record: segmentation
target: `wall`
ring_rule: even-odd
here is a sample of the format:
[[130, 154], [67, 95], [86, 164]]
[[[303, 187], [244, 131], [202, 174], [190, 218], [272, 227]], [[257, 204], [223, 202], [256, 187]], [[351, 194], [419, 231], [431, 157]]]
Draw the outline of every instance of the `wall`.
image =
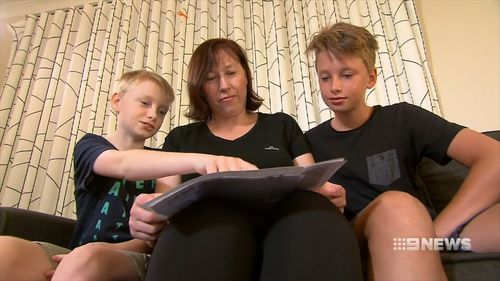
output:
[[443, 116], [447, 119], [479, 131], [500, 129], [500, 0], [416, 0], [417, 13], [421, 22], [429, 61], [440, 99]]
[[[422, 26], [427, 49], [427, 53], [433, 75], [440, 99], [443, 116], [447, 119], [479, 131], [500, 129], [500, 1], [496, 0], [415, 0], [417, 10]], [[10, 40], [11, 36], [4, 24], [23, 19], [22, 14], [41, 12], [86, 3], [96, 2], [96, 0], [47, 0], [43, 1], [9, 0], [0, 0], [0, 86], [3, 85], [6, 65], [10, 51]]]

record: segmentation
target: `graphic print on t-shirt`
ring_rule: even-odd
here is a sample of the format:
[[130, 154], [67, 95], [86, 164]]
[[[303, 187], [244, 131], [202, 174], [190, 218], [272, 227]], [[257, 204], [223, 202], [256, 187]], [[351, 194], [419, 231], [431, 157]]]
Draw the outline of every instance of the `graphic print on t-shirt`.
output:
[[389, 185], [401, 177], [400, 167], [397, 152], [395, 149], [392, 149], [387, 151], [369, 156], [367, 158], [368, 174], [370, 183], [376, 185], [387, 186]]
[[[106, 241], [113, 240], [117, 242], [130, 239], [128, 229], [129, 210], [137, 194], [144, 192], [145, 186], [145, 181], [138, 181], [132, 182], [125, 180], [118, 180], [113, 183], [106, 194], [102, 199], [97, 207], [99, 211], [99, 215], [95, 223], [92, 237], [94, 241]], [[154, 180], [151, 185], [152, 186], [146, 189], [154, 188]]]

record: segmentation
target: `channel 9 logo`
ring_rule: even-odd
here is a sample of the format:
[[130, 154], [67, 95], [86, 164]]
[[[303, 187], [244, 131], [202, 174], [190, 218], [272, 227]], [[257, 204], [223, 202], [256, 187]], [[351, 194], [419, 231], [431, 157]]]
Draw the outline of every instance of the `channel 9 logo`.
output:
[[429, 250], [440, 251], [444, 250], [453, 251], [471, 251], [471, 238], [393, 238], [393, 250], [398, 251], [412, 251]]

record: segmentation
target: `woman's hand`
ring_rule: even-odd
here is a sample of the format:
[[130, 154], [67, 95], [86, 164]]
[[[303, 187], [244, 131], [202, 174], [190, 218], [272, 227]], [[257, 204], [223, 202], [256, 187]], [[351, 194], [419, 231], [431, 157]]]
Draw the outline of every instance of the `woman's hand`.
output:
[[317, 192], [323, 195], [329, 199], [334, 204], [339, 208], [341, 212], [343, 212], [346, 205], [346, 192], [344, 188], [340, 185], [334, 184], [327, 181], [323, 186], [315, 190]]
[[[154, 245], [160, 233], [168, 222], [168, 218], [152, 211], [142, 208], [142, 205], [160, 195], [176, 184], [165, 184], [165, 188], [160, 188], [162, 181], [157, 179], [157, 193], [151, 194], [140, 194], [136, 199], [131, 209], [129, 223], [130, 232], [133, 237], [139, 239], [146, 241], [151, 248]], [[239, 158], [222, 156], [217, 156], [206, 154], [193, 154], [188, 158], [192, 160], [192, 168], [198, 173], [203, 175], [216, 172], [229, 171], [253, 170], [257, 169], [257, 167]], [[164, 177], [167, 179], [172, 177]]]
[[151, 200], [162, 194], [163, 193], [154, 193], [152, 194], [140, 194], [135, 200], [130, 213], [129, 226], [131, 235], [135, 238], [147, 241], [150, 246], [153, 246], [158, 236], [168, 222], [168, 218], [152, 211], [142, 208], [142, 205]]

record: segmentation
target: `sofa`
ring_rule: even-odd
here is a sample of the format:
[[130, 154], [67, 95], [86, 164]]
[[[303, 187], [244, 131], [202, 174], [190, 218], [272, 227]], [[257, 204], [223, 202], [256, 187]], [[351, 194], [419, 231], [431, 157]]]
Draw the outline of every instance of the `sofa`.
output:
[[[429, 159], [423, 159], [419, 165], [418, 169], [420, 178], [422, 182], [422, 190], [426, 197], [429, 205], [438, 213], [446, 206], [459, 188], [468, 172], [467, 168], [455, 161], [452, 161], [446, 165], [441, 166]], [[441, 257], [445, 270], [449, 280], [463, 281], [470, 280], [500, 280], [500, 253], [475, 253], [469, 252], [465, 253], [451, 252], [442, 252]], [[500, 130], [484, 132], [484, 134], [500, 141]]]
[[[63, 246], [68, 245], [75, 224], [75, 220], [33, 211], [9, 207], [0, 207], [0, 235], [11, 235], [31, 240], [46, 241]], [[443, 167], [428, 159], [423, 159], [418, 168], [421, 185], [421, 190], [429, 206], [438, 212], [444, 208], [458, 189], [467, 173], [467, 168], [453, 161]], [[442, 252], [441, 256], [445, 271], [450, 281], [483, 280], [500, 280], [500, 253]], [[484, 132], [495, 139], [500, 140], [500, 131]]]

